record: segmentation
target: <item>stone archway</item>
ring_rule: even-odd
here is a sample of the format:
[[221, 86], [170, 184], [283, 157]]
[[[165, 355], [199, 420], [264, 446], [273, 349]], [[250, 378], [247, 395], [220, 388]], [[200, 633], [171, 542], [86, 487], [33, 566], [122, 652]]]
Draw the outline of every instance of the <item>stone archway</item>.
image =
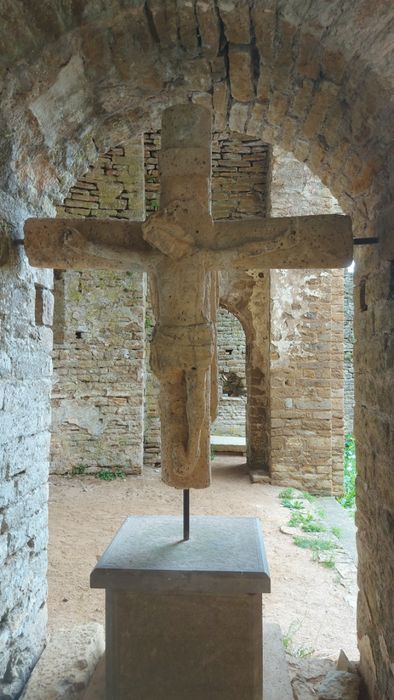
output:
[[[359, 470], [358, 493], [360, 571], [359, 632], [362, 669], [372, 695], [383, 697], [393, 694], [394, 681], [391, 666], [394, 657], [390, 588], [394, 573], [392, 461], [393, 440], [392, 378], [392, 221], [390, 167], [392, 103], [391, 4], [336, 0], [328, 5], [298, 3], [197, 0], [192, 7], [154, 0], [127, 5], [116, 0], [103, 9], [80, 1], [71, 4], [13, 3], [3, 24], [1, 139], [1, 212], [3, 236], [20, 239], [24, 219], [33, 213], [53, 214], [53, 203], [98, 154], [154, 121], [163, 105], [190, 99], [213, 105], [218, 126], [258, 135], [266, 142], [279, 144], [310, 165], [337, 198], [345, 212], [352, 214], [356, 236], [368, 231], [379, 237], [379, 245], [357, 253], [356, 286], [356, 428]], [[15, 247], [3, 268], [2, 368], [8, 392], [5, 405], [13, 420], [4, 419], [6, 481], [3, 512], [11, 529], [16, 495], [21, 509], [27, 498], [44, 514], [48, 432], [51, 276], [30, 270], [19, 247]], [[5, 673], [6, 683], [20, 685], [41, 648], [45, 621], [45, 541], [42, 521], [24, 508], [24, 524], [27, 518], [36, 547], [27, 585], [19, 590], [20, 571], [26, 572], [27, 535], [15, 552], [7, 539], [5, 556], [9, 557], [5, 622], [21, 611], [26, 623], [20, 635], [7, 636], [7, 658], [19, 658], [20, 675], [15, 680]]]

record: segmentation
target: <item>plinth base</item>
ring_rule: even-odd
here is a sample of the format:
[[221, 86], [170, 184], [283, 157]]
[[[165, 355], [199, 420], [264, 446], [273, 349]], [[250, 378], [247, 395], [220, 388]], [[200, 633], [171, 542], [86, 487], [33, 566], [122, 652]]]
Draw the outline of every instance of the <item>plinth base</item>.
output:
[[91, 587], [106, 588], [106, 632], [107, 700], [229, 700], [262, 700], [262, 592], [270, 592], [270, 582], [259, 522], [251, 518], [194, 517], [191, 521], [191, 539], [187, 542], [181, 541], [182, 525], [181, 517], [128, 517], [91, 575]]

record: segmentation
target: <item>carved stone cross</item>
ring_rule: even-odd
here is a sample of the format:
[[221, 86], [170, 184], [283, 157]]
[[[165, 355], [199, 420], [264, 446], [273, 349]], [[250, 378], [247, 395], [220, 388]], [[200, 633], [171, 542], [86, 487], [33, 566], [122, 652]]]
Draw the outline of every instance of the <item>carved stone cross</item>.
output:
[[160, 211], [151, 215], [144, 223], [114, 220], [78, 219], [29, 219], [25, 225], [25, 246], [31, 265], [38, 267], [81, 270], [87, 269], [146, 270], [150, 275], [156, 324], [151, 345], [151, 366], [160, 383], [160, 407], [162, 442], [162, 478], [167, 484], [182, 489], [207, 487], [210, 482], [210, 421], [215, 418], [217, 405], [216, 334], [215, 322], [218, 302], [218, 271], [231, 269], [292, 268], [331, 268], [348, 266], [352, 259], [352, 236], [349, 216], [329, 215], [214, 222], [211, 215], [211, 114], [201, 106], [186, 104], [166, 109], [163, 114], [160, 160], [161, 188]]

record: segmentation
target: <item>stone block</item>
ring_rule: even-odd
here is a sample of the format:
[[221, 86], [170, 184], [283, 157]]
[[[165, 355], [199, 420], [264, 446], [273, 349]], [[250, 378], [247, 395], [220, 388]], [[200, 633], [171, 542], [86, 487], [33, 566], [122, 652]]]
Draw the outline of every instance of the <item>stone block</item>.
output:
[[230, 76], [231, 92], [234, 99], [243, 103], [247, 103], [254, 98], [254, 91], [252, 77], [251, 55], [249, 47], [238, 47], [230, 44], [229, 53]]
[[249, 105], [240, 103], [238, 102], [234, 102], [230, 110], [229, 125], [230, 130], [240, 133], [244, 133], [248, 116], [249, 109]]
[[140, 700], [185, 700], [200, 700], [209, 696], [210, 700], [262, 700], [262, 624], [261, 593], [270, 590], [268, 570], [257, 520], [248, 518], [197, 517], [191, 518], [191, 540], [182, 541], [182, 518], [166, 516], [158, 517], [128, 517], [92, 573], [91, 586], [106, 588], [107, 629], [106, 634], [107, 698], [113, 700], [128, 700], [131, 687]]
[[58, 630], [52, 634], [21, 696], [21, 700], [71, 700], [81, 700], [98, 662], [104, 651], [104, 631], [101, 625], [94, 623]]
[[214, 58], [217, 56], [219, 49], [220, 27], [214, 0], [196, 0], [196, 5], [195, 9], [204, 55], [208, 58]]
[[360, 677], [355, 673], [351, 673], [343, 671], [334, 670], [334, 671], [329, 672], [318, 688], [318, 696], [319, 700], [358, 700], [360, 687]]
[[250, 27], [249, 4], [248, 0], [231, 0], [229, 3], [228, 0], [218, 0], [218, 7], [221, 18], [224, 24], [224, 29], [227, 40], [232, 43], [239, 44], [250, 44], [251, 40], [250, 33]]

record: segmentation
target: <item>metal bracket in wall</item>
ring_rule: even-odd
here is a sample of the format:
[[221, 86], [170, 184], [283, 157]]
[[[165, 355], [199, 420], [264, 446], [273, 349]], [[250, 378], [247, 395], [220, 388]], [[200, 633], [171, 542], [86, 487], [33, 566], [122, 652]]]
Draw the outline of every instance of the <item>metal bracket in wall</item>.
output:
[[369, 237], [361, 238], [362, 237], [353, 239], [353, 244], [356, 245], [370, 245], [377, 244], [379, 241], [378, 237]]

